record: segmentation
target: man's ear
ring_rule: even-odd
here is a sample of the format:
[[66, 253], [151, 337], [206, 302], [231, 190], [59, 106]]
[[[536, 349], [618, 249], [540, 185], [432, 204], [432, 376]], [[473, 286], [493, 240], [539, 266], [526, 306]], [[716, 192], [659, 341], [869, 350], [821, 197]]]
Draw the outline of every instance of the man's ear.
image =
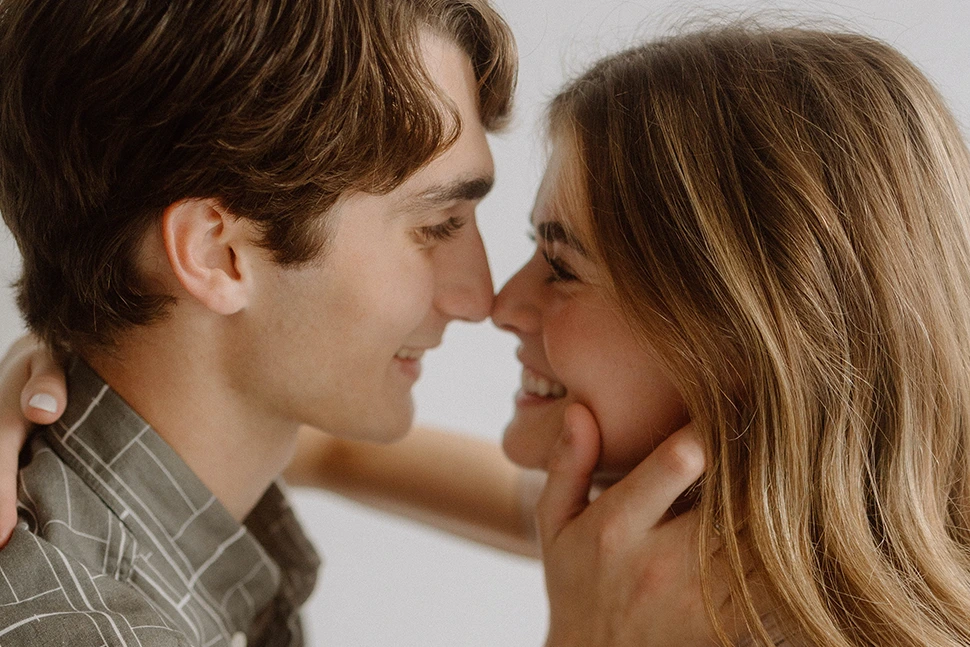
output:
[[164, 210], [161, 222], [163, 242], [172, 271], [184, 289], [209, 310], [222, 315], [231, 315], [245, 308], [250, 301], [251, 279], [244, 258], [252, 246], [244, 219], [235, 218], [214, 199], [187, 199], [172, 204]]

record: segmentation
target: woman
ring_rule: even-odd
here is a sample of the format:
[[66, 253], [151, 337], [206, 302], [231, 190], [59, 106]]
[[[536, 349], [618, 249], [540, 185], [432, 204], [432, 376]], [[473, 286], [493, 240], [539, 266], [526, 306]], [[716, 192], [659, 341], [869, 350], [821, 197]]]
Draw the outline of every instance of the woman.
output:
[[[970, 264], [970, 156], [954, 121], [930, 83], [904, 57], [882, 43], [858, 35], [731, 26], [661, 40], [603, 60], [561, 92], [550, 108], [551, 161], [532, 217], [538, 252], [498, 295], [493, 319], [522, 339], [523, 387], [503, 444], [510, 458], [529, 466], [551, 466], [555, 475], [579, 437], [555, 445], [564, 413], [578, 426], [572, 401], [587, 406], [601, 429], [598, 479], [610, 484], [688, 419], [707, 445], [708, 470], [698, 489], [681, 503], [699, 518], [701, 578], [706, 604], [721, 645], [747, 634], [754, 644], [831, 645], [964, 645], [970, 643]], [[555, 592], [569, 573], [549, 574], [553, 621], [580, 613]], [[567, 631], [550, 637], [550, 644], [584, 644]], [[727, 587], [730, 605], [720, 606], [721, 587]], [[555, 548], [547, 533], [543, 549]]]
[[[499, 295], [492, 319], [522, 337], [525, 368], [553, 386], [540, 406], [519, 406], [521, 419], [574, 398], [588, 405], [602, 426], [604, 471], [623, 470], [688, 416], [706, 438], [711, 463], [699, 492], [702, 556], [721, 543], [734, 607], [756, 641], [766, 642], [784, 634], [793, 645], [954, 645], [970, 643], [970, 294], [970, 158], [954, 120], [927, 79], [887, 45], [857, 35], [730, 27], [659, 41], [603, 60], [556, 97], [549, 112], [553, 157], [533, 219], [539, 242], [536, 256]], [[529, 441], [513, 420], [504, 443], [510, 456], [541, 465], [545, 443]], [[701, 580], [712, 582], [711, 564], [706, 559]], [[630, 394], [641, 393], [638, 413]]]

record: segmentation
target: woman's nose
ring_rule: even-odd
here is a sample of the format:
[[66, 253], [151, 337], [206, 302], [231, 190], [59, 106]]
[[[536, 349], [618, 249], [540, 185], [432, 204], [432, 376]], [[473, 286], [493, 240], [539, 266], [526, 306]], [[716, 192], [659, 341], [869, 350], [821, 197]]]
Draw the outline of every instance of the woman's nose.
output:
[[520, 335], [534, 334], [539, 330], [541, 319], [541, 307], [536, 282], [542, 279], [534, 275], [533, 262], [529, 262], [513, 275], [495, 297], [491, 315], [494, 324], [501, 329]]

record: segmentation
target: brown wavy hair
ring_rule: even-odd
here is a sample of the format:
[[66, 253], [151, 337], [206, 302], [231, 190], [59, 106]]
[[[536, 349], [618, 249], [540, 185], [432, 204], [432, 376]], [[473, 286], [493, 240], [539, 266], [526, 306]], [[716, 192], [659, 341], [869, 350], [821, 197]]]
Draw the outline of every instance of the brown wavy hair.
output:
[[[970, 155], [954, 119], [926, 77], [897, 51], [870, 37], [848, 33], [735, 25], [666, 38], [607, 58], [567, 86], [550, 106], [552, 138], [575, 148], [587, 222], [577, 228], [607, 271], [618, 306], [674, 373], [695, 422], [705, 431], [711, 463], [701, 487], [701, 556], [717, 553], [729, 565], [733, 606], [758, 644], [771, 644], [763, 615], [774, 615], [793, 644], [912, 647], [970, 645]], [[731, 642], [710, 599], [713, 560], [702, 558], [707, 603], [723, 644]]]
[[319, 258], [327, 240], [325, 213], [343, 193], [357, 190], [382, 194], [392, 189], [454, 142], [460, 128], [456, 111], [446, 108], [422, 66], [418, 34], [427, 28], [454, 41], [470, 56], [477, 78], [482, 122], [494, 130], [509, 114], [517, 66], [513, 39], [506, 24], [486, 0], [206, 0], [106, 0], [97, 2], [4, 0], [0, 16], [0, 209], [24, 256], [18, 303], [30, 328], [55, 347], [65, 349], [110, 345], [121, 330], [162, 317], [172, 298], [151, 292], [139, 281], [135, 254], [143, 234], [168, 205], [185, 198], [217, 198], [233, 215], [254, 221], [275, 261], [286, 266]]

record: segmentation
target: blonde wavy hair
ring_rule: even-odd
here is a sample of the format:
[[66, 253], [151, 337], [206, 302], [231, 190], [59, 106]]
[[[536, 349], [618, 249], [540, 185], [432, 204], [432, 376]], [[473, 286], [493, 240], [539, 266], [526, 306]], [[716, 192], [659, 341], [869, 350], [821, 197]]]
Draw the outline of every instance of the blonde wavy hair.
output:
[[[588, 222], [582, 235], [608, 272], [617, 304], [674, 374], [694, 421], [705, 431], [712, 464], [701, 487], [701, 553], [727, 561], [734, 609], [757, 644], [771, 644], [764, 615], [773, 615], [793, 644], [911, 646], [970, 645], [970, 156], [958, 127], [939, 94], [916, 67], [890, 46], [858, 34], [734, 25], [667, 38], [606, 58], [566, 87], [550, 106], [552, 138], [575, 148]], [[723, 644], [731, 641], [712, 601], [713, 557], [701, 560], [708, 607]]]

